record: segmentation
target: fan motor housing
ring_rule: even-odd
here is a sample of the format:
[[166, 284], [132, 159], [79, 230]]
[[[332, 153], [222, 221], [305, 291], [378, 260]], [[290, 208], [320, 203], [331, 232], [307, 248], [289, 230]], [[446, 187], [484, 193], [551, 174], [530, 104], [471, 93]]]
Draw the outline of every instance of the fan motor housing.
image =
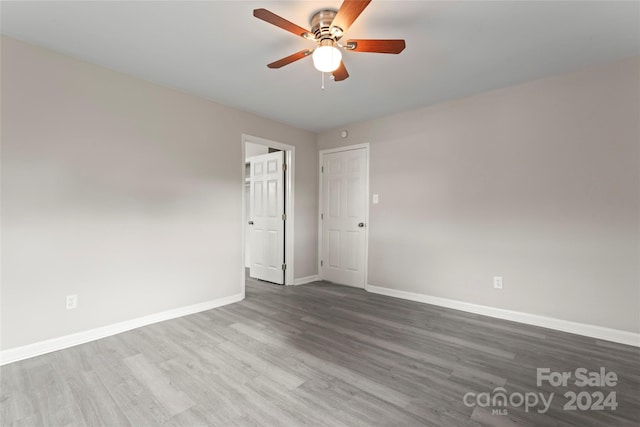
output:
[[314, 13], [310, 19], [311, 31], [314, 34], [317, 41], [330, 40], [335, 41], [339, 40], [343, 33], [343, 29], [336, 27], [331, 28], [331, 24], [337, 14], [337, 10], [333, 9], [323, 9]]

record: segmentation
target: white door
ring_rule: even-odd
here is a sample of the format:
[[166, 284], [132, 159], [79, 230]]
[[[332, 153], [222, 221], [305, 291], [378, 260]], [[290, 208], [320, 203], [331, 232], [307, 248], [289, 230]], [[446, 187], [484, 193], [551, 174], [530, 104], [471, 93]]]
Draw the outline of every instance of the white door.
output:
[[245, 184], [245, 217], [247, 220], [245, 223], [245, 249], [246, 247], [245, 256], [245, 268], [251, 268], [250, 262], [251, 234], [251, 225], [248, 224], [251, 213], [250, 212], [250, 199], [251, 201], [250, 192], [250, 179], [247, 175], [247, 180]]
[[365, 253], [366, 245], [365, 232], [367, 213], [367, 178], [368, 174], [367, 153], [365, 148], [322, 154], [322, 195], [321, 230], [322, 246], [320, 274], [322, 279], [341, 284], [363, 288], [365, 284]]
[[284, 199], [283, 176], [284, 152], [280, 151], [250, 158], [250, 207], [249, 223], [251, 236], [250, 249], [250, 277], [280, 284], [284, 284]]

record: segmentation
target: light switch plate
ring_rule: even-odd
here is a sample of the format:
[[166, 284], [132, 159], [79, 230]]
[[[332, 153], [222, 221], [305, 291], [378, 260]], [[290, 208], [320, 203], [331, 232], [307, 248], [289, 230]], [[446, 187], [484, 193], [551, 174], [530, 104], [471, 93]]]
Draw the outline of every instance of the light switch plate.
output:
[[77, 294], [72, 294], [74, 295], [67, 295], [66, 298], [66, 308], [67, 310], [76, 309], [77, 307], [78, 302], [78, 298]]

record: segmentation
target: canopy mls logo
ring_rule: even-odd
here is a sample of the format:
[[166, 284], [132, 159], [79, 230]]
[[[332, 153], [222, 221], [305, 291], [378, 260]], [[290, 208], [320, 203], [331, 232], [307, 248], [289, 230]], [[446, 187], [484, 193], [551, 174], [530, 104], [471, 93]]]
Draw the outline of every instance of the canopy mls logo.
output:
[[[536, 385], [541, 388], [545, 383], [553, 387], [566, 387], [570, 386], [596, 388], [595, 391], [581, 391], [577, 392], [570, 390], [566, 391], [562, 396], [567, 399], [563, 406], [563, 410], [569, 411], [580, 410], [616, 410], [618, 405], [615, 391], [611, 391], [607, 394], [599, 389], [606, 387], [612, 388], [618, 385], [618, 377], [616, 373], [602, 367], [597, 371], [590, 371], [586, 368], [578, 368], [573, 371], [553, 371], [549, 368], [537, 368], [536, 375]], [[508, 407], [515, 408], [523, 407], [526, 413], [534, 409], [541, 414], [546, 413], [550, 408], [556, 393], [546, 393], [532, 391], [523, 393], [519, 392], [508, 393], [504, 387], [496, 387], [490, 392], [467, 392], [463, 397], [464, 406], [471, 407], [477, 406], [492, 409], [492, 415], [508, 415]]]
[[[555, 393], [551, 393], [547, 399], [544, 393], [532, 392], [521, 393], [515, 392], [508, 394], [506, 389], [502, 387], [497, 387], [491, 392], [484, 392], [480, 393], [468, 392], [463, 396], [463, 403], [468, 407], [472, 407], [477, 406], [485, 408], [492, 408], [492, 415], [508, 415], [507, 407], [524, 407], [526, 413], [531, 410], [535, 408], [537, 412], [542, 414], [548, 412]], [[542, 408], [538, 407], [541, 402]]]

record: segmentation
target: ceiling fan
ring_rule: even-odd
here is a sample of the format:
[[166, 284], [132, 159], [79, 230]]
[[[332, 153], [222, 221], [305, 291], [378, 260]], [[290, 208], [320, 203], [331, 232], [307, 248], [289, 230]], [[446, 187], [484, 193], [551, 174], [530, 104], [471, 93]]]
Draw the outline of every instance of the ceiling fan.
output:
[[307, 30], [265, 9], [255, 9], [253, 13], [255, 17], [306, 39], [317, 43], [317, 47], [313, 49], [305, 49], [274, 62], [268, 64], [268, 68], [279, 68], [311, 55], [316, 69], [324, 73], [332, 73], [333, 80], [338, 81], [345, 80], [349, 75], [342, 61], [342, 55], [341, 48], [347, 51], [398, 54], [406, 47], [405, 40], [399, 39], [357, 39], [347, 40], [345, 45], [338, 42], [356, 19], [369, 4], [372, 0], [345, 0], [339, 9], [323, 9], [314, 13], [310, 20], [311, 29]]

